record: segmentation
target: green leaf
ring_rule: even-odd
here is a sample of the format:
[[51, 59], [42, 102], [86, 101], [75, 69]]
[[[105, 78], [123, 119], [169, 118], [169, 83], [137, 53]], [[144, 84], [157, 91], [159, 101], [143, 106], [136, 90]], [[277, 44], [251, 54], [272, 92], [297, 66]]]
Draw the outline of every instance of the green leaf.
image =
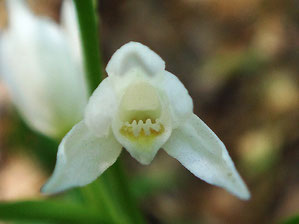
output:
[[54, 223], [61, 223], [65, 224], [70, 223], [108, 223], [103, 221], [97, 211], [88, 207], [77, 204], [61, 201], [40, 200], [38, 201], [28, 201], [8, 202], [4, 202], [0, 203], [0, 220], [38, 222], [42, 221], [47, 222]]
[[8, 223], [11, 224], [57, 224], [53, 222], [38, 221], [36, 222], [30, 221], [15, 221], [13, 222]]
[[283, 221], [279, 222], [279, 224], [299, 224], [299, 214], [292, 216], [288, 218]]

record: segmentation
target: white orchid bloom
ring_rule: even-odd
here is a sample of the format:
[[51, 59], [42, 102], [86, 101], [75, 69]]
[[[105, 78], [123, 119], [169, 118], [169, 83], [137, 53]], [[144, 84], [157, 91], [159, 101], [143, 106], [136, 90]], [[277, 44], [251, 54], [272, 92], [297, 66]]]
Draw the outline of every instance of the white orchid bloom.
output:
[[49, 19], [36, 16], [30, 11], [23, 0], [8, 0], [7, 4], [9, 24], [8, 29], [4, 31], [0, 37], [0, 75], [10, 91], [12, 98], [20, 113], [28, 124], [34, 129], [46, 135], [57, 138], [61, 137], [75, 124], [82, 119], [88, 99], [88, 95], [86, 83], [84, 77], [80, 48], [78, 28], [76, 22], [76, 16], [72, 2], [68, 0], [64, 2], [62, 9], [62, 26]]
[[243, 199], [248, 199], [250, 195], [248, 190], [238, 173], [224, 145], [218, 138], [193, 112], [193, 102], [186, 89], [177, 77], [165, 70], [165, 62], [155, 53], [147, 47], [139, 43], [129, 42], [115, 52], [107, 66], [106, 70], [109, 76], [103, 80], [90, 98], [86, 108], [84, 120], [78, 123], [64, 138], [59, 147], [56, 167], [52, 176], [41, 192], [52, 193], [61, 191], [71, 187], [85, 185], [93, 181], [115, 162], [123, 146], [137, 160], [143, 164], [149, 164], [161, 147], [170, 155], [178, 160], [196, 176], [210, 183], [224, 188]]

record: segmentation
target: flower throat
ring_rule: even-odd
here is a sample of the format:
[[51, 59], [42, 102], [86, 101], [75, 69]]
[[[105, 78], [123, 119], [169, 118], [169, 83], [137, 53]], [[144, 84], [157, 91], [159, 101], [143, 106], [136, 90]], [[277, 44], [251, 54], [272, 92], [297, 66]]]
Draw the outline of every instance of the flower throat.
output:
[[151, 137], [158, 136], [164, 132], [164, 126], [160, 123], [161, 109], [162, 111], [160, 100], [155, 88], [148, 84], [143, 82], [139, 82], [129, 86], [122, 99], [120, 106], [119, 116], [123, 124], [120, 130], [121, 134], [128, 138]]

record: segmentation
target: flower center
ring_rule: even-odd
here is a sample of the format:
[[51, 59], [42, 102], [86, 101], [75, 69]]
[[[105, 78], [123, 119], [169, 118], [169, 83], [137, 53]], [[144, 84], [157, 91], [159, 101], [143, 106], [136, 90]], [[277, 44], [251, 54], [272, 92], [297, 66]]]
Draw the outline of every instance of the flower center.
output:
[[138, 137], [155, 136], [160, 135], [164, 130], [164, 126], [156, 119], [154, 122], [150, 119], [148, 119], [144, 122], [143, 120], [139, 120], [138, 122], [135, 120], [134, 119], [132, 123], [127, 122], [123, 125], [120, 131], [124, 136], [131, 137]]
[[157, 136], [164, 132], [164, 127], [159, 119], [161, 115], [161, 104], [157, 93], [155, 88], [149, 84], [144, 82], [140, 82], [130, 86], [126, 91], [121, 101], [119, 113], [120, 119], [122, 121], [122, 125], [120, 129], [120, 133], [125, 136], [134, 138], [143, 137]]

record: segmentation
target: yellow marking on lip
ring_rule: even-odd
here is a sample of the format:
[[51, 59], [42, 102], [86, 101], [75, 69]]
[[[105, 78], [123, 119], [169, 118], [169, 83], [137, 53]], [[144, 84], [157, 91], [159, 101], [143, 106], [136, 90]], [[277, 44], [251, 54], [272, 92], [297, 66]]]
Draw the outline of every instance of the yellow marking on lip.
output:
[[138, 135], [139, 136], [135, 136], [133, 133], [132, 127], [122, 126], [121, 130], [120, 128], [120, 133], [125, 137], [132, 141], [139, 142], [137, 143], [144, 144], [149, 144], [157, 137], [164, 133], [165, 129], [163, 125], [161, 123], [160, 125], [160, 130], [158, 131], [156, 131], [151, 128], [150, 129], [150, 134], [148, 135], [146, 135], [144, 130], [142, 128], [141, 130]]

